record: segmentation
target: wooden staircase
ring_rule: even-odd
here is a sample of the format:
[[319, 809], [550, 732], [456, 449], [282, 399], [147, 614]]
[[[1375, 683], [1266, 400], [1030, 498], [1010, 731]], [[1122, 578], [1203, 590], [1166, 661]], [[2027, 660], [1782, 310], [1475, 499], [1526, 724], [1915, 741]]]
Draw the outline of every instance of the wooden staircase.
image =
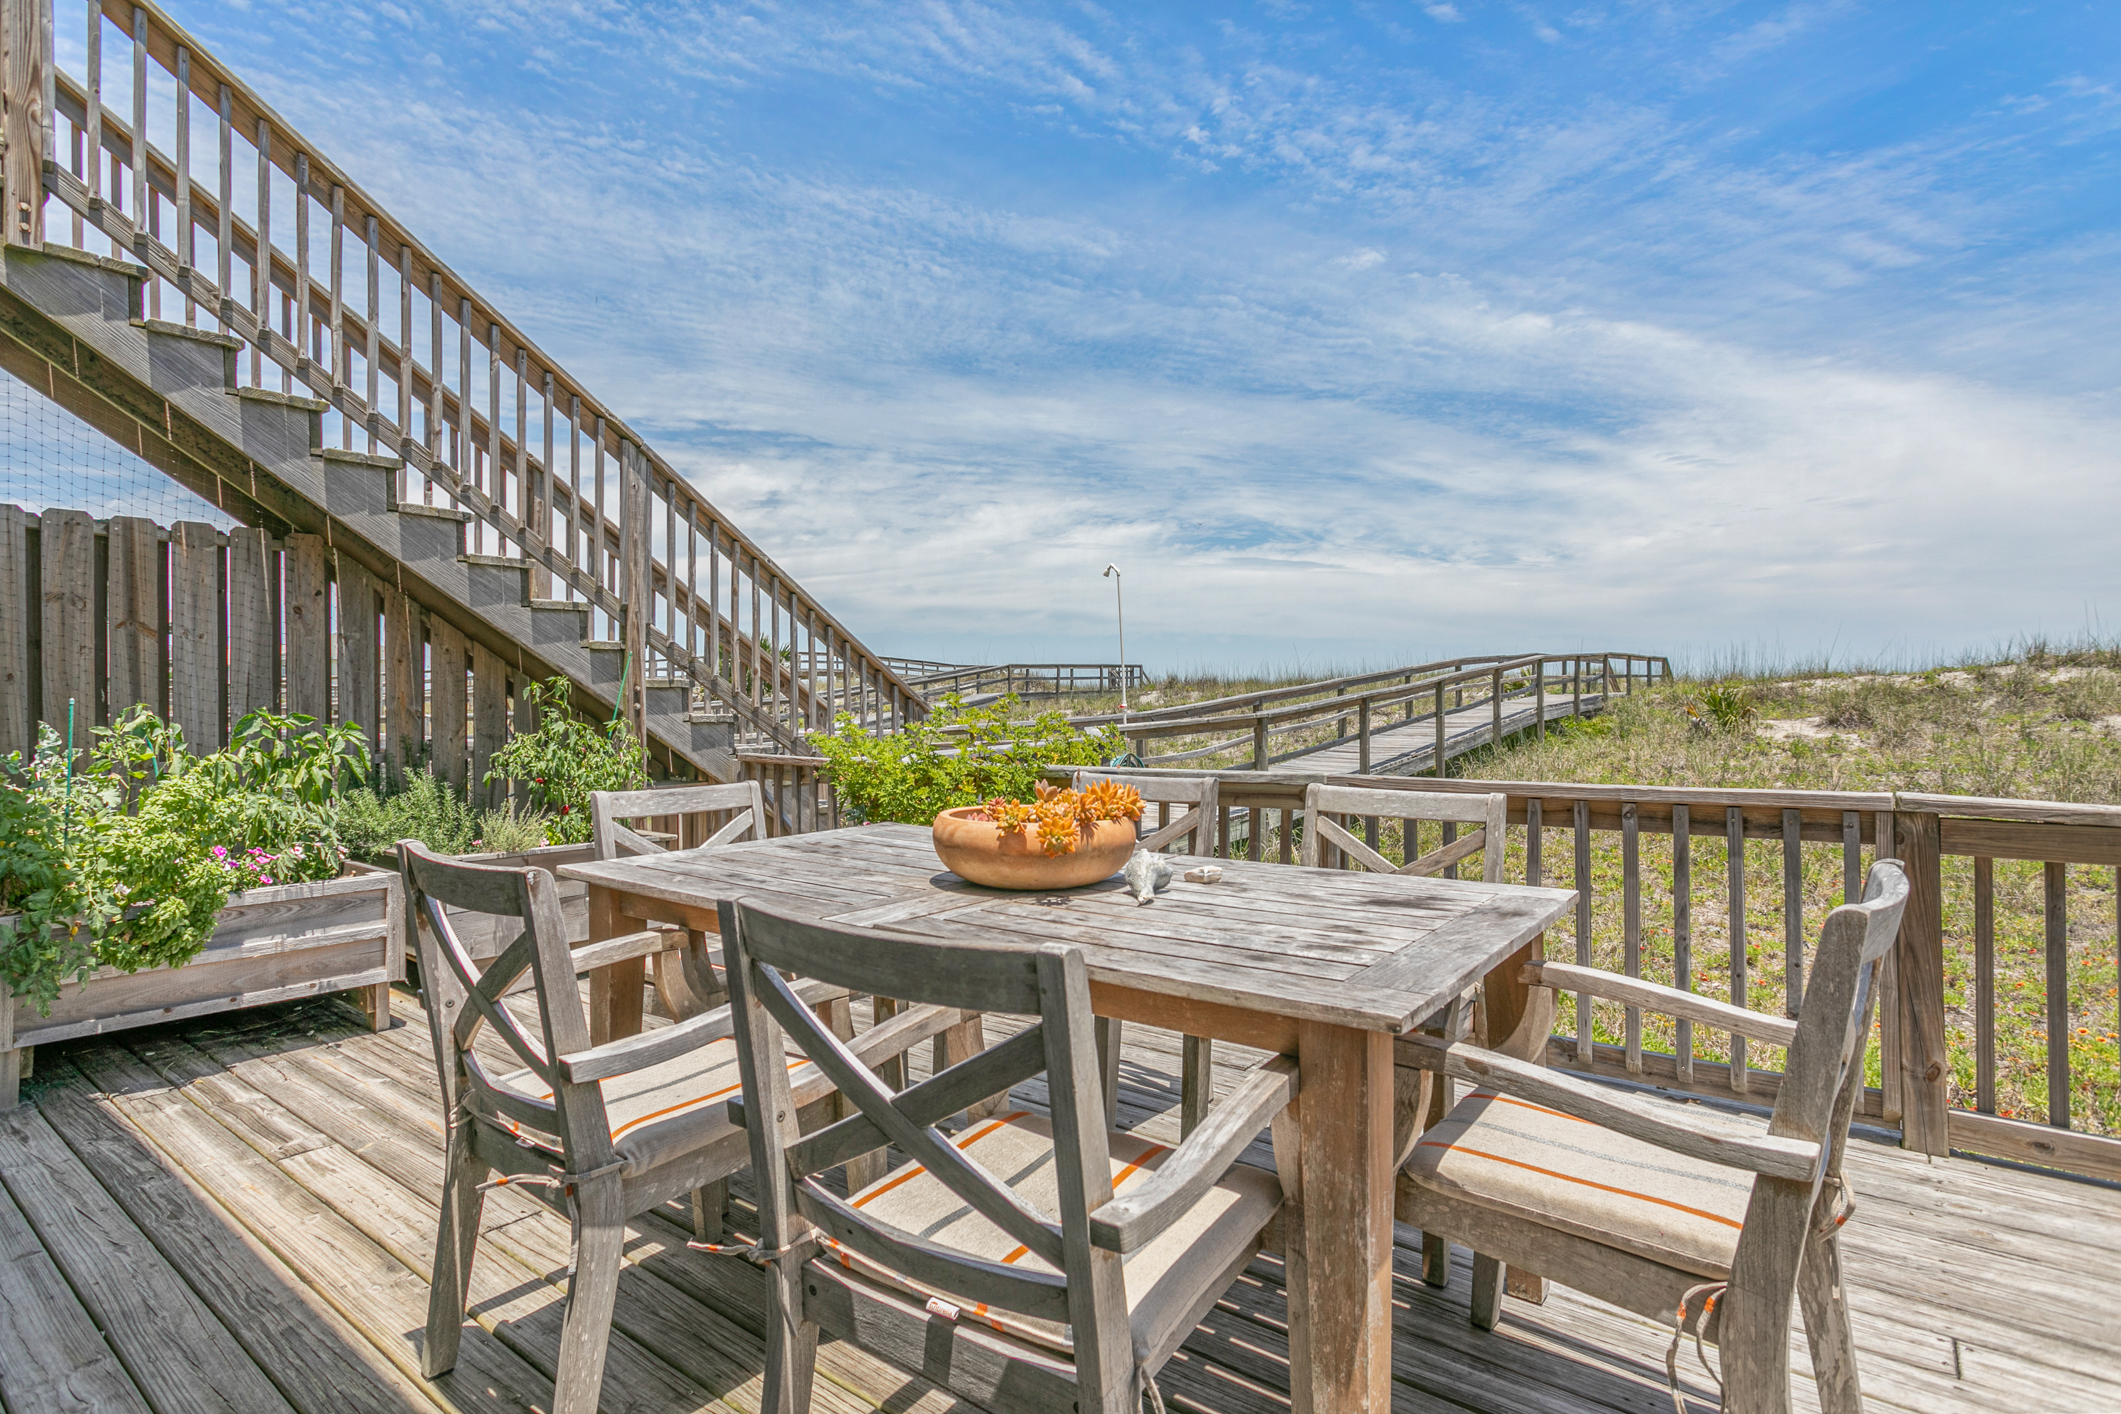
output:
[[[86, 26], [88, 74], [79, 80], [52, 66], [50, 0], [21, 0], [4, 8], [7, 245], [0, 247], [0, 364], [250, 527], [324, 537], [336, 575], [363, 571], [525, 676], [566, 675], [583, 706], [625, 712], [667, 765], [724, 780], [737, 776], [736, 750], [794, 753], [843, 712], [882, 732], [924, 715], [925, 702], [628, 427], [153, 5], [90, 2], [72, 11]], [[129, 54], [128, 115], [104, 107], [102, 62], [113, 42]], [[174, 112], [149, 114], [150, 68], [159, 92], [175, 81]], [[169, 133], [171, 152], [134, 138]]]

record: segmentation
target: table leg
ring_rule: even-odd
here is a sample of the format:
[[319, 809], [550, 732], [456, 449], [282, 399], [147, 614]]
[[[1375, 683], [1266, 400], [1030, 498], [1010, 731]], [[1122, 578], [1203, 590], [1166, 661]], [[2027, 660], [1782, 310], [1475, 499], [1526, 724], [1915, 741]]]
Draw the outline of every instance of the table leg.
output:
[[[645, 958], [637, 958], [596, 969], [590, 973], [590, 1034], [593, 1047], [640, 1033], [643, 1028], [643, 1003], [646, 981]], [[618, 913], [610, 889], [592, 884], [589, 890], [589, 941], [594, 942], [645, 929], [647, 920]]]
[[1391, 1403], [1391, 1276], [1392, 1270], [1394, 1067], [1390, 1035], [1306, 1022], [1298, 1030], [1301, 1098], [1298, 1123], [1303, 1211], [1288, 1255], [1292, 1405], [1297, 1414], [1389, 1414]]

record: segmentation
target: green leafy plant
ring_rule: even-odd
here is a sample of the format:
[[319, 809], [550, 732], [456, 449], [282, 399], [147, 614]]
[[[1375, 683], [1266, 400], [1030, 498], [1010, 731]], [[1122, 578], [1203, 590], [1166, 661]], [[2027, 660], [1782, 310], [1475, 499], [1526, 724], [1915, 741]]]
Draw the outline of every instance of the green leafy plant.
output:
[[20, 911], [12, 931], [0, 935], [0, 975], [10, 996], [26, 996], [45, 1012], [65, 981], [83, 978], [96, 967], [95, 934], [104, 910], [94, 905], [86, 882], [72, 855], [76, 829], [86, 838], [109, 797], [103, 791], [84, 787], [76, 810], [71, 765], [80, 752], [67, 752], [52, 728], [40, 724], [39, 743], [29, 762], [12, 752], [0, 770], [0, 911]]
[[1730, 682], [1718, 682], [1703, 685], [1692, 694], [1685, 707], [1689, 719], [1704, 730], [1735, 731], [1747, 726], [1755, 719], [1758, 710], [1751, 693], [1742, 685]]
[[454, 787], [425, 769], [407, 775], [402, 789], [388, 792], [356, 787], [341, 798], [337, 815], [340, 842], [356, 857], [385, 862], [392, 855], [398, 840], [412, 838], [443, 854], [467, 853], [481, 834], [480, 816]]
[[1012, 720], [1008, 710], [1021, 704], [1013, 695], [985, 707], [969, 708], [951, 694], [926, 718], [893, 735], [873, 735], [847, 714], [839, 717], [834, 734], [812, 738], [812, 747], [827, 760], [826, 776], [833, 782], [842, 808], [864, 820], [928, 824], [945, 809], [981, 803], [996, 797], [1032, 801], [1046, 765], [1096, 765], [1125, 750], [1125, 741], [1114, 731], [1081, 732], [1069, 725], [1061, 711], [1048, 711], [1030, 719]]
[[478, 836], [471, 841], [471, 848], [480, 852], [517, 853], [552, 843], [579, 842], [555, 838], [555, 818], [532, 808], [519, 809], [512, 800], [497, 810], [485, 810], [478, 814]]
[[557, 675], [547, 683], [526, 683], [519, 689], [518, 708], [535, 713], [537, 725], [532, 731], [513, 733], [492, 759], [485, 783], [514, 779], [526, 788], [525, 810], [551, 815], [549, 830], [553, 843], [574, 843], [592, 838], [588, 796], [594, 791], [636, 789], [646, 785], [646, 759], [643, 745], [622, 719], [600, 724], [574, 713], [570, 705], [570, 683]]
[[127, 970], [185, 963], [203, 947], [232, 891], [335, 877], [343, 862], [335, 825], [340, 782], [367, 771], [368, 756], [358, 728], [347, 724], [317, 730], [312, 718], [255, 712], [238, 721], [230, 748], [199, 759], [187, 754], [182, 730], [137, 705], [97, 732], [92, 751], [67, 751], [47, 726], [31, 763], [12, 758], [0, 784], [0, 904], [23, 910], [0, 963], [9, 991], [47, 1008], [65, 981], [82, 979], [100, 965]]

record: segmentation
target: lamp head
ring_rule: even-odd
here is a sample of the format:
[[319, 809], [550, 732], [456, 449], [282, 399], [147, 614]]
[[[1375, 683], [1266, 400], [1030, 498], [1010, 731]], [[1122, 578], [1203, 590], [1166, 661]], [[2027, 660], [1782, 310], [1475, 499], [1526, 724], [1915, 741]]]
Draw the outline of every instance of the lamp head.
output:
[[1108, 563], [1105, 567], [1101, 577], [1113, 577], [1118, 576], [1120, 572], [1115, 564]]

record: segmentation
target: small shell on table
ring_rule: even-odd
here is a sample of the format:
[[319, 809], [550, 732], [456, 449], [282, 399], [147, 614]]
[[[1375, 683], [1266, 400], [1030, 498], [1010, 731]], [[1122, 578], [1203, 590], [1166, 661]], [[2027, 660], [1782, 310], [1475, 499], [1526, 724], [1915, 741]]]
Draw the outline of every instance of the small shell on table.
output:
[[1123, 868], [1122, 875], [1139, 904], [1153, 903], [1156, 890], [1167, 887], [1180, 871], [1165, 857], [1138, 849]]

